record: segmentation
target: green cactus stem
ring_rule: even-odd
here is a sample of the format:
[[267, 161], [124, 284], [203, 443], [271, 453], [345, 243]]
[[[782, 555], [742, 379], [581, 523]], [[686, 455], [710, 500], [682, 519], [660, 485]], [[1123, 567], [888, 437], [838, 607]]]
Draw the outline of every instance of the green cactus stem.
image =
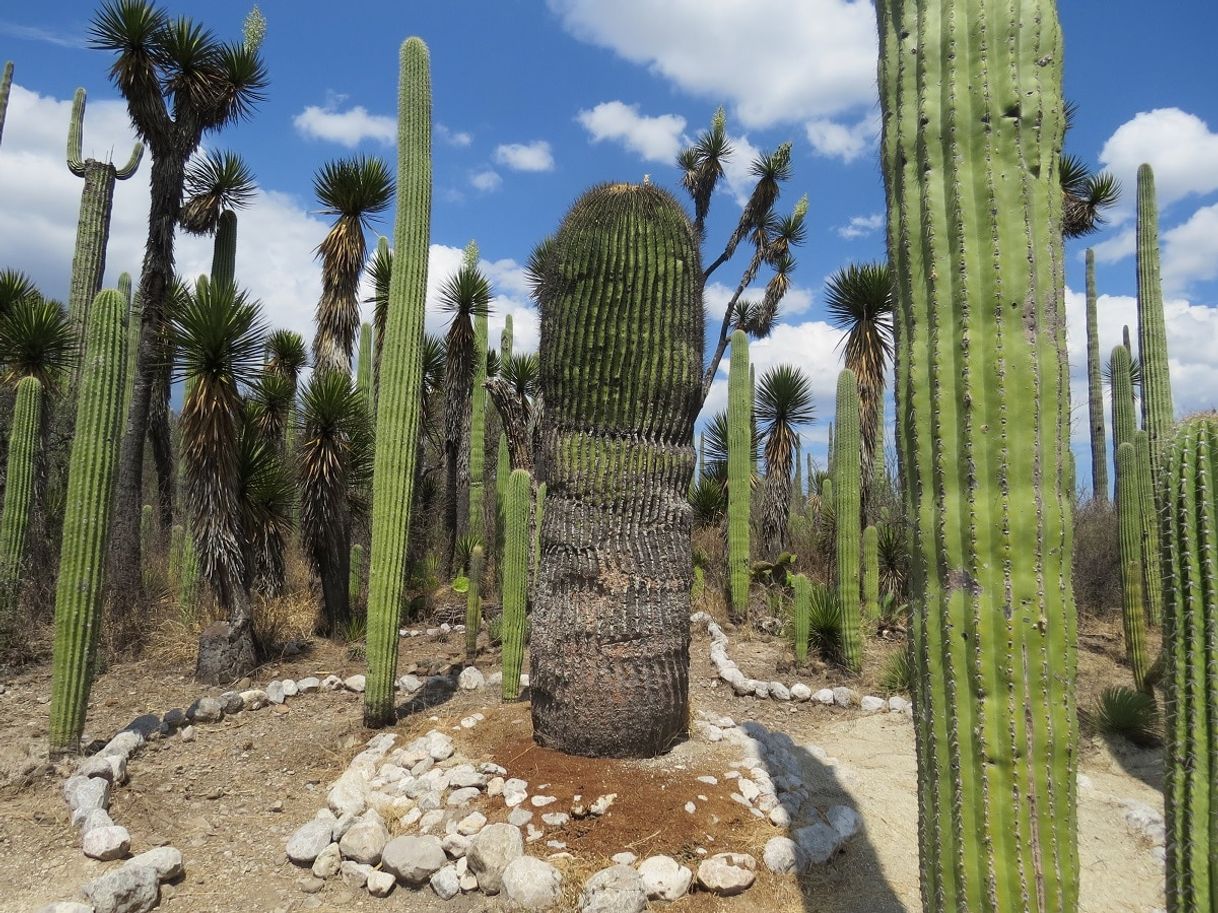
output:
[[125, 351], [126, 367], [123, 406], [123, 416], [128, 414], [134, 390], [138, 352], [138, 346], [141, 322], [141, 309], [139, 303], [138, 291], [133, 293], [131, 276], [127, 273], [120, 275], [119, 288], [120, 294], [125, 291], [127, 329], [128, 334]]
[[368, 671], [364, 715], [365, 726], [382, 727], [395, 721], [394, 686], [398, 648], [398, 628], [405, 578], [404, 565], [415, 476], [416, 448], [421, 423], [422, 357], [431, 207], [431, 94], [429, 52], [423, 40], [411, 37], [401, 45], [399, 82], [397, 206], [392, 274], [381, 367], [383, 385], [378, 395], [373, 487], [370, 585], [368, 603]]
[[742, 621], [748, 614], [751, 555], [750, 548], [752, 452], [753, 448], [751, 433], [753, 400], [751, 391], [748, 337], [741, 329], [732, 334], [729, 369], [728, 423], [728, 559], [730, 606], [733, 617]]
[[182, 524], [176, 524], [171, 528], [167, 574], [170, 587], [176, 588], [181, 584], [183, 555], [182, 547], [184, 540], [184, 530]]
[[233, 210], [224, 210], [218, 219], [213, 241], [213, 255], [210, 273], [210, 278], [213, 283], [235, 283], [235, 265], [237, 242], [237, 216]]
[[647, 183], [594, 186], [574, 204], [557, 232], [541, 295], [540, 394], [544, 403], [540, 433], [547, 486], [540, 579], [534, 604], [531, 642], [531, 695], [535, 737], [542, 746], [588, 756], [655, 756], [687, 736], [688, 722], [692, 512], [686, 494], [694, 470], [693, 423], [701, 403], [703, 320], [699, 247], [692, 224], [679, 203], [665, 191]]
[[475, 316], [474, 369], [470, 406], [469, 454], [468, 458], [469, 480], [468, 531], [480, 541], [486, 542], [485, 471], [485, 439], [487, 416], [487, 389], [488, 314], [482, 313]]
[[142, 578], [146, 590], [150, 590], [154, 571], [152, 560], [152, 554], [155, 537], [155, 512], [152, 504], [146, 504], [142, 506], [140, 527], [141, 543]]
[[68, 304], [69, 316], [82, 328], [87, 324], [90, 305], [99, 291], [105, 269], [106, 251], [110, 229], [115, 181], [128, 179], [135, 174], [143, 154], [143, 146], [137, 142], [129, 160], [121, 169], [108, 162], [82, 158], [82, 138], [86, 99], [85, 89], [76, 89], [73, 105], [66, 154], [68, 168], [74, 176], [84, 179], [79, 212]]
[[529, 534], [529, 520], [532, 482], [528, 471], [518, 469], [511, 472], [507, 487], [505, 502], [505, 524], [501, 596], [502, 618], [501, 630], [502, 654], [502, 695], [505, 700], [515, 700], [519, 695], [523, 658], [528, 590], [528, 570], [531, 545]]
[[481, 585], [484, 568], [484, 548], [480, 543], [472, 549], [470, 560], [465, 623], [466, 661], [468, 665], [473, 665], [477, 655], [477, 639], [482, 623], [481, 598]]
[[541, 530], [544, 517], [544, 510], [547, 487], [543, 481], [537, 487], [535, 499], [535, 511], [533, 523], [532, 560], [532, 575], [531, 580], [535, 583], [539, 579], [541, 564]]
[[1143, 522], [1141, 496], [1141, 476], [1136, 449], [1133, 444], [1123, 443], [1117, 449], [1116, 458], [1117, 504], [1123, 619], [1126, 653], [1136, 688], [1145, 691], [1148, 667], [1146, 641], [1146, 619], [1143, 580]]
[[364, 550], [362, 544], [356, 543], [350, 548], [348, 595], [349, 603], [354, 614], [363, 592]]
[[1107, 443], [1102, 391], [1094, 252], [1089, 248], [1086, 252], [1086, 316], [1089, 423], [1092, 469], [1092, 485], [1094, 497], [1102, 503], [1107, 503], [1109, 494]]
[[811, 590], [810, 582], [804, 574], [796, 574], [792, 580], [793, 592], [794, 653], [797, 663], [805, 663], [808, 654], [810, 633]]
[[[507, 479], [510, 473], [510, 450], [506, 435], [501, 432], [498, 443], [496, 470], [496, 491], [498, 508], [501, 512]], [[500, 365], [504, 364], [513, 354], [513, 319], [511, 314], [505, 314], [505, 321], [500, 340]]]
[[1161, 554], [1161, 534], [1160, 513], [1156, 505], [1154, 477], [1148, 432], [1138, 430], [1133, 437], [1137, 464], [1142, 540], [1143, 572], [1146, 621], [1157, 627], [1162, 621], [1164, 599]]
[[839, 374], [836, 396], [834, 462], [831, 469], [833, 478], [833, 512], [836, 519], [835, 544], [836, 592], [842, 625], [842, 663], [848, 671], [855, 673], [861, 671], [863, 646], [860, 619], [860, 538], [861, 514], [861, 462], [859, 406], [857, 381], [853, 371], [846, 369]]
[[1158, 220], [1154, 175], [1150, 165], [1144, 164], [1139, 167], [1137, 178], [1137, 220], [1136, 225], [1139, 358], [1142, 378], [1141, 394], [1143, 429], [1148, 431], [1152, 471], [1158, 477], [1162, 447], [1174, 424], [1174, 410], [1169, 368], [1161, 278]]
[[1214, 818], [1218, 800], [1218, 620], [1218, 417], [1209, 413], [1184, 420], [1165, 445], [1161, 491], [1164, 502], [1164, 563], [1168, 583], [1164, 628], [1167, 764], [1164, 793], [1167, 837], [1166, 897], [1168, 913], [1209, 913], [1218, 903], [1218, 854]]
[[36, 377], [28, 376], [18, 382], [9, 433], [3, 507], [0, 517], [0, 644], [15, 631], [14, 613], [18, 605], [25, 558], [28, 528], [35, 497], [35, 478], [39, 444], [41, 437], [43, 386]]
[[360, 325], [358, 341], [358, 355], [356, 379], [356, 388], [364, 398], [371, 414], [374, 414], [375, 406], [372, 369], [373, 333], [372, 326], [365, 322]]
[[1071, 577], [1072, 521], [1065, 478], [1070, 436], [1060, 168], [1065, 119], [1062, 95], [1063, 45], [1056, 0], [1003, 4], [976, 0], [876, 0], [880, 43], [881, 156], [887, 200], [888, 252], [896, 280], [895, 337], [897, 437], [911, 561], [911, 656], [918, 785], [922, 910], [927, 913], [1073, 913], [1078, 909], [1076, 626]]
[[1137, 428], [1131, 371], [1131, 356], [1126, 346], [1118, 346], [1113, 349], [1110, 360], [1111, 382], [1111, 394], [1113, 417], [1113, 440], [1114, 450], [1124, 443], [1134, 444], [1134, 438]]
[[105, 585], [107, 548], [111, 527], [110, 519], [120, 442], [121, 408], [124, 385], [127, 302], [118, 291], [101, 291], [90, 307], [74, 434], [71, 444], [68, 484], [55, 603], [55, 635], [53, 652], [50, 745], [52, 753], [77, 751], [83, 730], [92, 678], [92, 664]]
[[878, 530], [873, 524], [863, 529], [862, 538], [863, 587], [863, 617], [870, 622], [877, 621], [880, 613], [879, 598], [878, 543]]

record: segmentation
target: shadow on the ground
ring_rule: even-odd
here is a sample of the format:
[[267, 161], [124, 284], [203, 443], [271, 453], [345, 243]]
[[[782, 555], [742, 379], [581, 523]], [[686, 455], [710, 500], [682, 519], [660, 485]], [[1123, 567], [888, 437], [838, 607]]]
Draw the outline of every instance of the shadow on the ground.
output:
[[[740, 727], [760, 745], [759, 766], [767, 771], [776, 788], [779, 802], [791, 819], [786, 834], [795, 843], [802, 871], [798, 878], [805, 913], [910, 913], [887, 879], [860, 815], [857, 833], [841, 844], [839, 827], [848, 826], [849, 814], [830, 810], [843, 805], [857, 812], [855, 801], [838, 776], [830, 758], [795, 742], [784, 732], [770, 730], [757, 722], [747, 722]], [[826, 860], [820, 861], [839, 842], [841, 846]]]
[[1106, 744], [1110, 755], [1126, 774], [1159, 792], [1164, 790], [1164, 754], [1162, 746], [1145, 748], [1135, 745], [1119, 735], [1101, 735]]
[[408, 716], [434, 708], [450, 701], [458, 691], [457, 671], [445, 676], [428, 676], [423, 682], [423, 687], [412, 694], [408, 700], [397, 707], [397, 718], [402, 719]]

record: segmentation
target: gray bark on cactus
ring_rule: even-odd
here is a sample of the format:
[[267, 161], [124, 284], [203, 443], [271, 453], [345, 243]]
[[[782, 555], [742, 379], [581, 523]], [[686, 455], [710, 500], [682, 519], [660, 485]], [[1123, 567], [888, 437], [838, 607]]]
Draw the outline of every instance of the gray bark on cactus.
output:
[[574, 205], [556, 236], [553, 266], [541, 298], [541, 391], [544, 402], [540, 478], [548, 484], [542, 530], [542, 559], [530, 640], [532, 706], [535, 736], [542, 746], [588, 756], [654, 756], [686, 736], [688, 716], [692, 510], [686, 497], [695, 462], [691, 429], [701, 401], [703, 314], [698, 292], [701, 269], [696, 238], [688, 217], [669, 194], [651, 185], [611, 184], [593, 188]]

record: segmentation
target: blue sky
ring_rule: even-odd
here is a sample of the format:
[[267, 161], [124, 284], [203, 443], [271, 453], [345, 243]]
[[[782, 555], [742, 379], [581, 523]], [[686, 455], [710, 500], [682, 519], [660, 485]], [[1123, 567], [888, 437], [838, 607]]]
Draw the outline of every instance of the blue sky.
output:
[[[469, 238], [476, 238], [500, 295], [498, 314], [513, 312], [519, 341], [536, 344], [536, 321], [527, 304], [519, 265], [586, 186], [602, 180], [652, 180], [677, 190], [673, 154], [724, 103], [737, 144], [736, 177], [714, 200], [707, 254], [738, 217], [751, 149], [768, 150], [786, 139], [794, 143], [794, 174], [779, 205], [788, 210], [804, 192], [810, 197], [809, 240], [798, 256], [797, 286], [774, 338], [753, 348], [759, 366], [794, 361], [813, 376], [820, 419], [805, 435], [815, 453], [822, 448], [838, 367], [837, 334], [821, 321], [825, 277], [849, 261], [883, 256], [883, 191], [877, 165], [874, 16], [870, 3], [845, 0], [614, 0], [451, 0], [441, 3], [265, 1], [269, 95], [253, 120], [206, 139], [206, 145], [242, 153], [265, 191], [241, 218], [238, 277], [263, 299], [271, 321], [310, 334], [319, 281], [311, 250], [327, 228], [311, 195], [311, 175], [325, 160], [358, 152], [392, 157], [397, 48], [404, 36], [419, 34], [431, 45], [436, 132], [431, 285], [439, 285]], [[1125, 178], [1131, 204], [1133, 171], [1141, 160], [1155, 163], [1159, 178], [1172, 365], [1181, 412], [1216, 405], [1218, 306], [1218, 113], [1211, 42], [1218, 12], [1197, 0], [1174, 2], [1171, 15], [1147, 16], [1144, 3], [1114, 0], [1097, 16], [1091, 4], [1062, 3], [1067, 46], [1066, 91], [1081, 111], [1067, 148]], [[89, 90], [85, 153], [125, 160], [130, 137], [122, 105], [106, 79], [107, 56], [82, 46], [93, 3], [7, 4], [0, 16], [0, 59], [14, 59], [16, 85], [0, 150], [0, 265], [26, 268], [51, 295], [66, 294], [79, 185], [61, 163], [69, 100], [77, 85]], [[1089, 240], [1100, 258], [1103, 348], [1119, 342], [1120, 324], [1134, 322], [1130, 206], [1123, 205], [1106, 232]], [[139, 269], [148, 162], [118, 194], [107, 277]], [[225, 37], [237, 38], [247, 5], [225, 2], [167, 2], [170, 12], [197, 17]], [[1082, 242], [1070, 249], [1071, 360], [1082, 379]], [[180, 266], [188, 274], [206, 269], [207, 244], [191, 239], [180, 244]], [[1080, 472], [1085, 468], [1085, 388], [1076, 384], [1075, 408]], [[718, 325], [722, 291], [710, 290], [710, 324]], [[742, 263], [721, 269], [721, 281], [734, 285]], [[442, 330], [442, 316], [433, 312], [428, 326]], [[725, 401], [717, 388], [710, 409]]]

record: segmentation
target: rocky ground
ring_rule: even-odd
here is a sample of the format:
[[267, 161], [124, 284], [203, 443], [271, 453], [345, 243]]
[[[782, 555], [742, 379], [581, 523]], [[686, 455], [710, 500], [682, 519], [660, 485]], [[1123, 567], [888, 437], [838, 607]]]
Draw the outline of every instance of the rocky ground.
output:
[[[904, 713], [740, 696], [718, 677], [704, 625], [695, 627], [692, 701], [696, 725], [693, 737], [666, 756], [643, 764], [566, 758], [532, 745], [527, 703], [502, 703], [494, 688], [437, 690], [410, 702], [372, 776], [415, 777], [403, 766], [420, 746], [440, 745], [428, 785], [443, 781], [441, 819], [465, 822], [471, 846], [480, 832], [519, 823], [523, 853], [540, 861], [517, 865], [521, 883], [542, 885], [558, 873], [556, 910], [576, 910], [585, 883], [635, 877], [619, 868], [597, 877], [617, 859], [637, 867], [650, 856], [669, 856], [674, 864], [651, 863], [650, 880], [693, 881], [693, 891], [670, 905], [674, 910], [845, 913], [919, 911], [913, 729]], [[350, 858], [346, 875], [317, 878], [310, 863], [292, 864], [285, 853], [290, 839], [332, 801], [331, 788], [376, 735], [360, 727], [360, 694], [345, 689], [289, 696], [285, 702], [229, 715], [149, 742], [131, 756], [126, 784], [112, 788], [108, 814], [128, 832], [130, 854], [171, 846], [181, 851], [184, 871], [160, 886], [160, 909], [176, 913], [303, 911], [496, 911], [507, 908], [504, 894], [460, 893], [460, 879], [483, 862], [437, 859], [456, 877], [457, 894], [444, 902], [429, 883], [417, 891], [397, 885], [386, 898], [372, 897]], [[50, 673], [39, 668], [5, 680], [0, 695], [0, 911], [32, 913], [48, 902], [73, 898], [81, 885], [124, 864], [86, 859], [63, 797], [64, 780], [74, 765], [44, 765]], [[1149, 913], [1162, 905], [1161, 764], [1157, 753], [1088, 739], [1083, 746], [1079, 817], [1083, 912]], [[88, 732], [106, 740], [140, 714], [187, 708], [205, 692], [178, 671], [144, 664], [112, 667], [96, 684]], [[770, 872], [785, 838], [819, 815], [830, 827], [851, 809], [862, 819], [858, 833], [830, 848], [831, 858], [793, 875]], [[843, 684], [830, 670], [784, 670], [784, 649], [774, 640], [729, 634], [728, 653], [750, 677], [805, 683], [811, 691]], [[258, 672], [254, 683], [358, 675], [363, 665], [343, 648], [322, 644]], [[441, 673], [461, 655], [460, 635], [422, 636], [402, 641], [402, 672]], [[1104, 681], [1126, 680], [1100, 636], [1084, 639], [1083, 671], [1089, 695]], [[440, 819], [421, 837], [426, 799], [414, 821], [385, 809], [386, 837], [454, 843]], [[755, 864], [753, 882], [742, 896], [719, 896], [697, 880], [748, 880], [744, 859], [726, 857], [707, 869], [705, 862], [719, 854], [747, 854]], [[473, 789], [458, 807], [448, 801], [460, 789]], [[590, 807], [607, 795], [616, 797], [597, 815]], [[435, 847], [398, 843], [423, 857]], [[355, 834], [379, 843], [375, 825]], [[350, 838], [346, 850], [365, 853]], [[767, 780], [776, 798], [766, 801]]]

